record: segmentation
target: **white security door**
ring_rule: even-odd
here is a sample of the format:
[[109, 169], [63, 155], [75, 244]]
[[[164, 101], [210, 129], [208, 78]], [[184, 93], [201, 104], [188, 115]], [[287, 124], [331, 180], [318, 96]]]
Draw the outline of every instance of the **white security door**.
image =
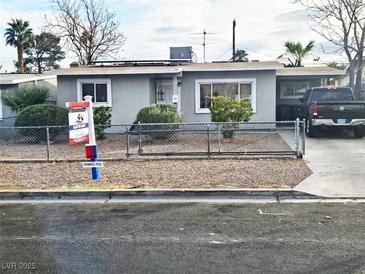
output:
[[173, 103], [172, 98], [173, 100], [173, 83], [172, 79], [170, 80], [156, 80], [156, 101], [158, 104], [161, 103], [166, 103], [171, 104]]

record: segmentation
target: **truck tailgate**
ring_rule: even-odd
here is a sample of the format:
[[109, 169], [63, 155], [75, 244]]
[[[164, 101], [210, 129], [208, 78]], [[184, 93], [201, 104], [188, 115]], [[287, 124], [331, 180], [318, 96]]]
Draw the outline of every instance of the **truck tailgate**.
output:
[[365, 119], [365, 101], [345, 101], [337, 102], [318, 102], [317, 104], [319, 111], [318, 118], [323, 119], [334, 119], [332, 120], [343, 119], [349, 120], [358, 119]]

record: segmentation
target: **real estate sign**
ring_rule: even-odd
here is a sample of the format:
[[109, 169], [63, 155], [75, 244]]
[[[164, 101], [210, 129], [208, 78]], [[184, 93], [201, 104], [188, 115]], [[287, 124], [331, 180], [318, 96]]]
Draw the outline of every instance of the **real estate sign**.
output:
[[70, 112], [69, 115], [69, 143], [72, 144], [89, 141], [89, 130], [88, 115], [86, 111], [79, 111], [77, 112]]

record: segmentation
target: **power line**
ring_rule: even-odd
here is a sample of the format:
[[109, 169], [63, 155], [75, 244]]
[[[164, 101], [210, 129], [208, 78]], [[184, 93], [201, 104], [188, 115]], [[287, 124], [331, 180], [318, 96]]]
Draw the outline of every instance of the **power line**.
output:
[[258, 52], [260, 51], [254, 50], [253, 50], [244, 46], [240, 44], [241, 45], [237, 45], [241, 48], [255, 53], [256, 53], [271, 59], [275, 59], [277, 58], [273, 58], [272, 56], [269, 56], [265, 54]]

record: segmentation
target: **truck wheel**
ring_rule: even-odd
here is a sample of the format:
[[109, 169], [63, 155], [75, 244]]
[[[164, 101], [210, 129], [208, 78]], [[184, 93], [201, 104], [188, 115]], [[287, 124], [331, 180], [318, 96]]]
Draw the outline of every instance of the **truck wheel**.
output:
[[307, 137], [313, 138], [311, 137], [316, 137], [317, 133], [317, 129], [312, 125], [312, 123], [311, 119], [307, 119], [306, 122], [306, 133]]
[[365, 129], [363, 128], [355, 128], [354, 131], [355, 138], [363, 138], [365, 135]]

